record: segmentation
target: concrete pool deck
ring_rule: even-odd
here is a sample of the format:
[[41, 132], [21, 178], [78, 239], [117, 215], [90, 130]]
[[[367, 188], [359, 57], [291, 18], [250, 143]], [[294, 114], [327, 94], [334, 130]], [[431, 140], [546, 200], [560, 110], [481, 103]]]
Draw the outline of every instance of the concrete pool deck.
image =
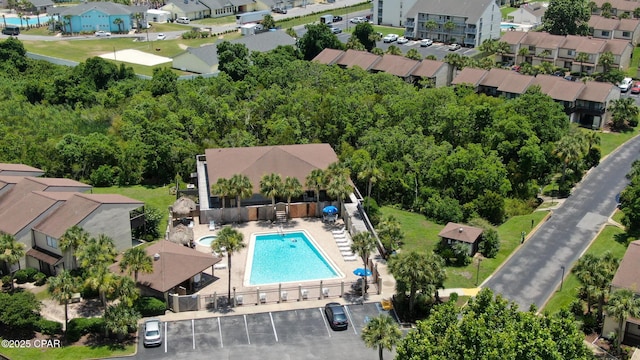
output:
[[[304, 287], [316, 287], [306, 300], [297, 301], [299, 295], [290, 293], [288, 301], [278, 303], [273, 296], [277, 296], [278, 285], [260, 286], [260, 292], [269, 291], [272, 297], [265, 304], [255, 305], [257, 299], [250, 299], [257, 296], [257, 286], [243, 286], [249, 248], [248, 244], [252, 234], [264, 232], [277, 232], [281, 226], [264, 220], [231, 225], [244, 235], [245, 249], [232, 255], [231, 286], [236, 288], [236, 294], [244, 294], [245, 301], [242, 306], [238, 306], [227, 312], [205, 310], [174, 313], [169, 311], [161, 318], [165, 321], [170, 321], [214, 316], [255, 313], [271, 311], [321, 307], [330, 302], [350, 303], [332, 288], [329, 297], [322, 299], [318, 299], [318, 281], [283, 284], [283, 288], [297, 287], [299, 283]], [[343, 222], [339, 222], [334, 225], [329, 225], [316, 218], [305, 218], [303, 219], [292, 219], [283, 225], [283, 231], [305, 230], [313, 237], [316, 243], [345, 276], [339, 279], [328, 280], [324, 283], [335, 285], [344, 280], [345, 292], [350, 290], [351, 284], [357, 281], [358, 277], [353, 274], [353, 270], [363, 267], [363, 262], [359, 259], [355, 261], [345, 261], [333, 235], [332, 231], [343, 227]], [[381, 292], [378, 296], [376, 286], [370, 285], [365, 302], [379, 302], [383, 299], [389, 299], [395, 292], [395, 280], [388, 272], [386, 262], [381, 258], [372, 256], [372, 261], [376, 264], [382, 280]], [[211, 295], [215, 293], [219, 296], [226, 296], [228, 289], [229, 269], [216, 269], [212, 271], [209, 269], [205, 272], [216, 277], [215, 281], [199, 291], [199, 295]], [[209, 235], [214, 235], [220, 230], [210, 231], [207, 224], [197, 224], [198, 219], [194, 219], [194, 240]], [[196, 250], [207, 253], [211, 253], [211, 249], [205, 246], [196, 245]], [[224, 256], [220, 264], [226, 264], [228, 259]]]

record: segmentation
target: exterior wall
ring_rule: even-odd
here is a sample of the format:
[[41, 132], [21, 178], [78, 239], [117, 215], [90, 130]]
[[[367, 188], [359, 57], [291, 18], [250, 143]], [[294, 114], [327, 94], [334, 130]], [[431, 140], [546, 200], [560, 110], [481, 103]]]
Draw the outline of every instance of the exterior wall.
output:
[[443, 66], [436, 72], [435, 77], [435, 87], [442, 87], [447, 86], [451, 83], [450, 82], [448, 78], [449, 74], [449, 64], [446, 64]]
[[132, 241], [130, 221], [130, 213], [134, 208], [130, 206], [126, 206], [115, 204], [102, 204], [97, 210], [86, 218], [78, 225], [88, 232], [93, 236], [97, 236], [103, 234], [113, 239], [116, 248], [118, 252], [125, 250], [132, 247]]
[[613, 37], [614, 31], [599, 29], [594, 29], [593, 33], [593, 37], [597, 38], [606, 39], [612, 39]]
[[0, 172], [0, 175], [5, 176], [19, 176], [24, 177], [28, 176], [33, 177], [39, 177], [41, 176], [45, 173], [43, 172], [20, 171], [10, 171], [4, 170]]
[[536, 17], [535, 15], [529, 12], [522, 8], [518, 8], [518, 9], [508, 14], [508, 20], [515, 23], [526, 24], [533, 24], [531, 25], [537, 24], [541, 22], [541, 18]]
[[404, 26], [405, 18], [408, 17], [407, 11], [413, 7], [417, 0], [373, 0], [373, 17], [372, 19], [375, 24], [381, 25]]
[[476, 25], [477, 29], [480, 30], [476, 33], [475, 40], [476, 40], [474, 46], [479, 46], [484, 40], [489, 39], [499, 39], [501, 35], [500, 23], [501, 21], [501, 14], [500, 9], [495, 2], [491, 2], [491, 6], [487, 7]]
[[179, 17], [187, 17], [191, 20], [202, 19], [207, 15], [207, 11], [203, 10], [199, 11], [186, 12], [179, 8], [175, 4], [171, 3], [161, 7], [160, 10], [167, 11], [171, 13], [170, 18], [175, 20]]
[[188, 53], [184, 53], [173, 58], [172, 67], [180, 70], [194, 72], [203, 74], [212, 73], [217, 70], [217, 64], [212, 66], [208, 65], [199, 58], [192, 54]]
[[100, 30], [104, 31], [115, 32], [120, 31], [117, 25], [112, 22], [119, 17], [123, 22], [119, 28], [126, 32], [131, 29], [131, 17], [129, 14], [115, 15], [108, 15], [103, 12], [93, 9], [81, 15], [73, 16], [71, 18], [71, 23], [73, 32], [92, 32]]

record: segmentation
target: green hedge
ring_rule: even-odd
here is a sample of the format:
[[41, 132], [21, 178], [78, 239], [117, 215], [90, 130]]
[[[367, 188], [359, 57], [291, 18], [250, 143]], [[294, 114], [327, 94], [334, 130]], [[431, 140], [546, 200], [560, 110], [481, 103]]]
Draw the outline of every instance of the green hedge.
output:
[[15, 278], [17, 283], [22, 284], [28, 282], [34, 282], [36, 274], [38, 274], [39, 270], [32, 268], [27, 268], [25, 269], [21, 269], [15, 272], [14, 278]]
[[134, 308], [144, 317], [149, 317], [163, 315], [165, 314], [166, 308], [164, 301], [158, 299], [153, 297], [141, 297], [136, 300], [134, 304]]
[[105, 329], [105, 323], [103, 318], [76, 318], [69, 321], [67, 334], [66, 334], [68, 342], [75, 342], [79, 340], [81, 336], [91, 333], [104, 333]]
[[63, 329], [62, 323], [41, 318], [35, 325], [38, 331], [46, 335], [50, 335], [61, 334]]
[[43, 273], [42, 272], [38, 272], [34, 277], [34, 282], [36, 286], [40, 286], [45, 284], [47, 280], [47, 276]]

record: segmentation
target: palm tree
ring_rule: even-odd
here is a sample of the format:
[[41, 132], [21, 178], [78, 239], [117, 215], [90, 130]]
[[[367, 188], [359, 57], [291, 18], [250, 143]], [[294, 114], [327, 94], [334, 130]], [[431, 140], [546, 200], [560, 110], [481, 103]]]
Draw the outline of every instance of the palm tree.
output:
[[112, 288], [115, 298], [119, 299], [121, 303], [125, 303], [129, 307], [133, 306], [134, 301], [139, 298], [140, 294], [135, 282], [129, 277], [125, 276], [118, 276], [113, 279], [113, 288]]
[[629, 119], [637, 118], [640, 113], [638, 106], [636, 106], [634, 100], [630, 97], [626, 97], [624, 98], [616, 99], [612, 101], [609, 110], [611, 113], [613, 120], [613, 127], [618, 130], [624, 128], [626, 123]]
[[313, 169], [310, 173], [306, 178], [305, 183], [306, 187], [313, 190], [316, 198], [316, 216], [320, 216], [319, 215], [320, 190], [325, 186], [325, 175], [323, 169]]
[[638, 7], [634, 9], [633, 13], [633, 17], [636, 19], [640, 18], [640, 7]]
[[624, 335], [624, 326], [628, 317], [640, 317], [640, 298], [636, 298], [633, 292], [627, 289], [619, 289], [614, 292], [609, 299], [606, 309], [609, 315], [619, 320], [618, 321], [618, 326], [616, 343], [616, 347], [619, 349]]
[[601, 16], [605, 18], [610, 18], [612, 14], [611, 15], [612, 9], [612, 4], [608, 2], [604, 2], [601, 7]]
[[238, 211], [238, 216], [240, 221], [240, 214], [241, 202], [242, 198], [250, 198], [253, 194], [253, 186], [248, 176], [241, 174], [235, 174], [229, 181], [230, 195], [236, 196], [236, 203]]
[[404, 56], [410, 59], [419, 61], [422, 60], [422, 55], [419, 53], [417, 49], [415, 49], [411, 48]]
[[[369, 257], [372, 252], [376, 250], [376, 241], [369, 231], [364, 231], [356, 234], [353, 238], [353, 242], [351, 246], [351, 251], [359, 255], [363, 261], [364, 265], [365, 272], [366, 274], [367, 266], [369, 261]], [[364, 276], [364, 281], [363, 292], [366, 293], [367, 285], [367, 276]]]
[[108, 266], [113, 263], [117, 254], [113, 240], [109, 237], [101, 233], [97, 238], [92, 238], [87, 242], [79, 247], [76, 253], [77, 258], [80, 263], [81, 267], [88, 269], [101, 265]]
[[580, 72], [581, 74], [584, 73], [584, 68], [583, 64], [589, 60], [589, 54], [588, 54], [584, 52], [581, 52], [577, 53], [575, 60], [579, 62], [580, 64]]
[[63, 270], [54, 277], [50, 277], [48, 280], [48, 291], [53, 299], [59, 302], [63, 302], [65, 307], [65, 337], [68, 326], [68, 302], [76, 291], [76, 283], [74, 278], [69, 271]]
[[594, 269], [597, 275], [595, 284], [598, 298], [597, 322], [601, 323], [603, 319], [603, 311], [605, 303], [605, 298], [609, 295], [611, 283], [619, 265], [619, 259], [613, 256], [610, 251], [606, 251], [598, 260], [598, 266]]
[[5, 14], [2, 14], [3, 22], [5, 29], [6, 27], [6, 19]]
[[582, 285], [582, 290], [586, 296], [587, 304], [587, 311], [590, 315], [592, 304], [592, 292], [595, 281], [594, 278], [594, 269], [596, 268], [598, 261], [597, 257], [593, 254], [587, 253], [578, 260], [572, 271], [576, 277]]
[[291, 198], [300, 196], [304, 192], [301, 184], [299, 180], [295, 177], [286, 177], [283, 186], [282, 193], [287, 199], [287, 215], [289, 215], [289, 210], [290, 206]]
[[113, 22], [114, 24], [118, 26], [118, 32], [120, 33], [124, 31], [121, 29], [121, 25], [125, 22], [120, 18], [116, 18]]
[[530, 52], [528, 47], [521, 47], [518, 51], [518, 56], [520, 56], [522, 57], [522, 61], [519, 63], [521, 63], [525, 62], [526, 58], [526, 57], [530, 55]]
[[18, 268], [20, 268], [20, 261], [25, 255], [24, 244], [16, 241], [14, 236], [3, 232], [0, 236], [0, 261], [6, 262], [9, 271], [11, 275], [11, 290], [14, 291], [14, 284], [13, 282], [15, 273], [12, 269], [13, 264], [18, 264]]
[[[66, 15], [63, 17], [66, 22], [69, 26], [69, 33], [72, 34], [73, 34], [72, 27], [71, 18], [73, 17], [70, 15]], [[65, 27], [66, 29], [66, 26]]]
[[566, 171], [569, 166], [573, 164], [577, 161], [582, 157], [581, 145], [574, 136], [569, 135], [565, 135], [556, 143], [556, 147], [554, 150], [554, 154], [561, 160], [562, 164], [562, 172], [561, 183], [564, 183], [566, 176]]
[[367, 180], [367, 200], [365, 204], [365, 211], [369, 210], [368, 209], [368, 204], [370, 200], [371, 196], [372, 187], [378, 180], [382, 180], [384, 177], [383, 171], [377, 166], [377, 161], [370, 159], [364, 163], [357, 175], [358, 180]]
[[390, 45], [387, 49], [386, 54], [402, 56], [402, 50], [398, 47], [394, 45]]
[[450, 53], [445, 56], [444, 61], [445, 62], [450, 65], [449, 66], [449, 80], [452, 80], [455, 74], [456, 74], [456, 70], [461, 69], [465, 66], [466, 61], [464, 57], [458, 53]]
[[102, 305], [105, 307], [107, 306], [107, 294], [112, 292], [114, 289], [116, 277], [115, 279], [114, 274], [109, 271], [107, 265], [102, 264], [98, 264], [89, 268], [89, 275], [85, 282], [92, 290], [98, 290]]
[[598, 65], [602, 66], [603, 70], [602, 72], [605, 73], [609, 73], [615, 62], [615, 58], [611, 51], [606, 51], [599, 55], [600, 56], [598, 60]]
[[[429, 32], [426, 34], [429, 34], [433, 32], [437, 27], [438, 29], [438, 24], [436, 21], [432, 20], [428, 20], [424, 25], [425, 29]], [[433, 36], [430, 36], [428, 37], [433, 38]]]
[[153, 273], [153, 259], [142, 247], [138, 246], [138, 247], [129, 248], [124, 252], [123, 257], [119, 264], [120, 270], [124, 272], [126, 271], [129, 276], [133, 273], [134, 277], [135, 285], [138, 281], [138, 275], [140, 271], [147, 273]]
[[211, 246], [213, 250], [219, 253], [226, 251], [227, 253], [227, 265], [229, 277], [228, 286], [228, 298], [231, 302], [231, 269], [232, 261], [231, 263], [232, 254], [241, 250], [246, 247], [242, 233], [230, 227], [226, 226], [220, 230], [216, 238], [212, 241]]
[[382, 314], [376, 317], [371, 318], [362, 330], [361, 337], [367, 347], [372, 348], [378, 347], [379, 359], [383, 360], [383, 349], [391, 350], [402, 340], [402, 333], [394, 319], [387, 315]]
[[109, 306], [105, 311], [104, 318], [106, 335], [111, 332], [117, 335], [118, 339], [122, 340], [125, 335], [129, 333], [129, 329], [135, 328], [141, 315], [132, 308], [123, 303], [118, 304], [113, 306]]
[[449, 40], [451, 36], [451, 32], [455, 29], [456, 26], [454, 22], [450, 20], [446, 22], [445, 22], [443, 26], [443, 28], [447, 31], [448, 35], [447, 41]]
[[[282, 195], [282, 189], [283, 185], [281, 175], [274, 173], [263, 175], [260, 181], [260, 190], [263, 195], [267, 197], [271, 198], [272, 204], [272, 209], [275, 209], [275, 202], [275, 198]], [[275, 215], [275, 210], [274, 211], [274, 217]]]
[[335, 176], [332, 176], [327, 186], [327, 194], [331, 197], [337, 199], [339, 203], [339, 209], [342, 209], [342, 204], [343, 200], [352, 192], [352, 187], [349, 182], [348, 177], [345, 173], [340, 173]]
[[230, 187], [230, 180], [225, 178], [218, 178], [216, 183], [211, 186], [211, 191], [212, 193], [221, 197], [222, 208], [224, 209], [225, 205], [225, 198], [231, 195], [232, 191]]
[[497, 41], [498, 40], [492, 39], [485, 39], [480, 45], [478, 48], [481, 52], [491, 55], [495, 53], [495, 48]]
[[65, 252], [69, 249], [72, 263], [72, 269], [77, 267], [77, 260], [75, 254], [76, 250], [80, 248], [83, 245], [87, 243], [90, 237], [89, 233], [80, 227], [75, 225], [70, 228], [66, 230], [64, 234], [60, 238], [58, 244], [61, 250]]
[[411, 252], [402, 252], [391, 257], [388, 263], [389, 269], [396, 280], [396, 291], [402, 294], [398, 295], [406, 296], [404, 291], [409, 290], [409, 312], [413, 314], [415, 299], [418, 290], [422, 291], [423, 295], [432, 296], [440, 288], [442, 288], [446, 275], [444, 268], [444, 260], [438, 255], [434, 253], [418, 253], [413, 251]]
[[382, 242], [385, 247], [389, 246], [388, 250], [392, 252], [397, 248], [404, 238], [404, 232], [403, 234], [399, 221], [392, 215], [383, 218], [379, 223], [377, 227], [377, 233]]
[[497, 41], [494, 46], [494, 50], [496, 54], [501, 55], [511, 53], [511, 47], [507, 42], [503, 41]]

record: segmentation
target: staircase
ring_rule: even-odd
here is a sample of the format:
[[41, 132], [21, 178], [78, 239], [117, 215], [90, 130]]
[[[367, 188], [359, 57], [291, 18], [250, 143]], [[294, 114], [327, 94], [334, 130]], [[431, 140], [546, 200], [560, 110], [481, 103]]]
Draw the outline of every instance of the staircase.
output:
[[284, 211], [276, 211], [276, 221], [279, 222], [286, 222], [287, 218], [286, 212]]

